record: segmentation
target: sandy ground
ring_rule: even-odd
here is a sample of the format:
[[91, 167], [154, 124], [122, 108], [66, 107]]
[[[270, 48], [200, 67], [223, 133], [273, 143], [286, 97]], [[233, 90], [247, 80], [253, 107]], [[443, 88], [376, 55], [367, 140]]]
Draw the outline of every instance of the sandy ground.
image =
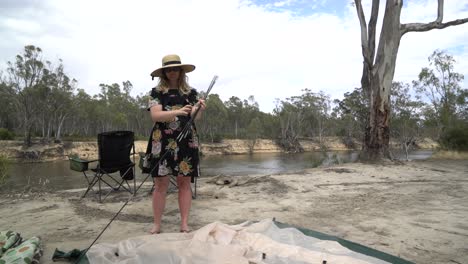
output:
[[[238, 185], [232, 187], [210, 183], [211, 178], [201, 178], [198, 183], [198, 197], [193, 202], [191, 214], [191, 227], [196, 229], [214, 221], [235, 224], [248, 220], [259, 220], [273, 217], [282, 222], [315, 230], [356, 242], [418, 263], [468, 263], [468, 160], [430, 160], [388, 165], [346, 164], [337, 166], [309, 169], [300, 174], [258, 175], [236, 178]], [[93, 241], [129, 197], [123, 193], [110, 196], [100, 205], [92, 195], [80, 200], [81, 189], [69, 192], [16, 194], [1, 193], [0, 198], [0, 229], [19, 231], [23, 237], [42, 236], [44, 251], [41, 263], [52, 263], [51, 257], [55, 248], [67, 251], [75, 248], [84, 249]], [[152, 222], [151, 202], [148, 185], [141, 189], [97, 242], [116, 242], [131, 237], [147, 234]], [[178, 230], [179, 216], [177, 202], [177, 193], [173, 191], [168, 196], [167, 206], [163, 219], [163, 232], [174, 232]]]

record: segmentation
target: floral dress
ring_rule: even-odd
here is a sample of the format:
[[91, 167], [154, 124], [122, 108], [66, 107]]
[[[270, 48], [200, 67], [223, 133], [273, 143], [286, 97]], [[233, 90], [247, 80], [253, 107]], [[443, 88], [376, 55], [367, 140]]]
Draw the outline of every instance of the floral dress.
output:
[[[193, 123], [187, 135], [178, 142], [177, 138], [189, 120], [191, 116], [177, 116], [173, 122], [156, 122], [152, 130], [150, 151], [152, 154], [152, 166], [160, 166], [152, 170], [152, 177], [171, 175], [178, 176], [178, 175], [194, 177], [198, 177], [199, 165], [199, 154], [198, 137]], [[198, 101], [198, 92], [193, 88], [188, 95], [180, 94], [178, 90], [174, 89], [170, 89], [165, 93], [153, 88], [150, 93], [151, 97], [149, 103], [148, 110], [153, 106], [158, 105], [162, 105], [162, 110], [165, 111], [177, 110], [188, 104], [193, 105]]]

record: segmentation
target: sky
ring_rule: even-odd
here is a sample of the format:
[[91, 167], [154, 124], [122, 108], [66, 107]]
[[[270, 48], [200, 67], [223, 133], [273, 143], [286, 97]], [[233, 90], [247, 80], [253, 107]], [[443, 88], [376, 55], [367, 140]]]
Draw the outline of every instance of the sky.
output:
[[[278, 1], [256, 0], [147, 0], [120, 1], [116, 0], [0, 0], [0, 70], [5, 70], [7, 61], [14, 61], [17, 54], [22, 54], [25, 45], [34, 45], [43, 49], [43, 58], [55, 63], [62, 59], [68, 76], [78, 81], [78, 87], [93, 95], [100, 92], [99, 84], [120, 83], [129, 80], [133, 85], [132, 96], [145, 94], [158, 83], [151, 80], [150, 73], [161, 66], [162, 56], [169, 54], [179, 54], [183, 63], [194, 64], [197, 70], [188, 74], [190, 85], [201, 91], [206, 90], [214, 75], [219, 75], [218, 81], [211, 92], [218, 94], [225, 101], [234, 96], [245, 99], [253, 95], [261, 111], [270, 112], [274, 109], [276, 100], [301, 95], [303, 89], [307, 88], [315, 92], [323, 91], [333, 99], [342, 99], [344, 94], [360, 86], [362, 63], [359, 22], [351, 0], [288, 0]], [[468, 77], [468, 24], [420, 33], [407, 33], [401, 40], [394, 81], [409, 82], [416, 79], [422, 68], [429, 65], [428, 58], [435, 49], [445, 50], [456, 58], [455, 71]], [[433, 21], [437, 15], [437, 0], [413, 0], [405, 2], [401, 19], [402, 23], [418, 22], [425, 23]], [[468, 17], [468, 0], [447, 0], [445, 4], [444, 21]], [[363, 0], [367, 20], [370, 12], [370, 0]], [[468, 79], [461, 85], [468, 89]], [[379, 19], [383, 18], [383, 5]]]

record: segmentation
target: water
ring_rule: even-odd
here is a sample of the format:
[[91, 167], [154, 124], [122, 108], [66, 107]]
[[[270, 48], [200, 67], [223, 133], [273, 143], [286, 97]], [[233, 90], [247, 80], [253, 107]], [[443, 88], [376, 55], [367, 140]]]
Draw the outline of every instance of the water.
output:
[[[277, 174], [289, 172], [299, 172], [305, 169], [315, 167], [319, 165], [327, 165], [339, 163], [354, 162], [358, 156], [358, 152], [352, 151], [312, 152], [295, 154], [273, 153], [246, 155], [224, 155], [203, 157], [201, 164], [201, 176], [229, 175], [236, 176], [259, 174]], [[41, 189], [54, 190], [62, 190], [86, 187], [86, 181], [82, 173], [69, 170], [69, 161], [54, 161], [56, 162], [32, 163], [17, 163], [11, 164], [10, 172], [10, 176], [0, 190], [15, 191], [21, 192], [28, 186], [36, 187]], [[429, 158], [433, 152], [428, 150], [413, 151], [409, 156], [409, 160]], [[144, 178], [137, 167], [137, 181]], [[404, 153], [396, 153], [396, 157], [404, 158]]]

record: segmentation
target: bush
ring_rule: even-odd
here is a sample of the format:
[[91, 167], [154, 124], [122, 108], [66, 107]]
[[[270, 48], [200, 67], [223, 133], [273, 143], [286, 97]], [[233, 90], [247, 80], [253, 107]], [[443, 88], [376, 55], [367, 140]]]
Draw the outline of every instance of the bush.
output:
[[451, 150], [463, 150], [467, 151], [468, 149], [468, 127], [457, 127], [455, 128], [450, 128], [445, 131], [444, 132], [441, 137], [440, 142], [441, 146], [446, 149]]
[[9, 130], [4, 128], [0, 128], [0, 140], [13, 140], [14, 138], [14, 133], [10, 131]]

